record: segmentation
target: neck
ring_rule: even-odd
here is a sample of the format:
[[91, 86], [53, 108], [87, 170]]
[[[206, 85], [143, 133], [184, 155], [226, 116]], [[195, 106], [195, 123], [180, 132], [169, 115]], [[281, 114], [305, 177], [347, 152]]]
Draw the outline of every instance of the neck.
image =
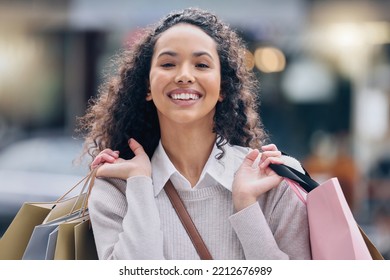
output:
[[168, 156], [175, 167], [191, 184], [191, 186], [195, 186], [199, 179], [202, 171], [212, 151], [216, 138], [216, 134], [209, 129], [202, 130], [189, 128], [185, 128], [181, 127], [181, 128], [161, 130], [161, 142]]

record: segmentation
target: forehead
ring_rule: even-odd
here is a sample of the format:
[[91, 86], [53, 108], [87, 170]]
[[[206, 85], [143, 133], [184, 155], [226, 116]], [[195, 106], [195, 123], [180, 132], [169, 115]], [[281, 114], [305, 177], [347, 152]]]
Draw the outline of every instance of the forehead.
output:
[[173, 48], [173, 49], [182, 47], [188, 49], [188, 48], [201, 50], [216, 51], [217, 45], [213, 38], [211, 37], [200, 28], [191, 24], [184, 23], [180, 23], [173, 26], [162, 33], [156, 42], [155, 48], [155, 52], [159, 51], [166, 48]]

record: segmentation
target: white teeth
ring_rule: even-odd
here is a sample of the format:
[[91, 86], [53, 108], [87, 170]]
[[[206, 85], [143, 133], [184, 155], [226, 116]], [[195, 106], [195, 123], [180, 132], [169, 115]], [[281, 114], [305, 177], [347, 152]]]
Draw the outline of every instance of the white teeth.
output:
[[172, 93], [171, 98], [175, 100], [181, 99], [179, 100], [195, 100], [199, 99], [199, 95], [195, 94], [187, 93], [182, 93], [178, 94], [173, 94]]

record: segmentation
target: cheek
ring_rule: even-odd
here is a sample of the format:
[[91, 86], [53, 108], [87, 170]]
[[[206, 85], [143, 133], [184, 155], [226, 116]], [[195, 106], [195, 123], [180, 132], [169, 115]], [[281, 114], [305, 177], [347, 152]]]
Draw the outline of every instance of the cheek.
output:
[[152, 92], [159, 89], [163, 88], [170, 80], [170, 76], [166, 73], [159, 71], [151, 71], [149, 76], [150, 86]]
[[216, 94], [220, 95], [221, 87], [221, 79], [218, 77], [214, 77], [208, 80], [210, 81], [208, 83], [210, 87], [210, 90]]

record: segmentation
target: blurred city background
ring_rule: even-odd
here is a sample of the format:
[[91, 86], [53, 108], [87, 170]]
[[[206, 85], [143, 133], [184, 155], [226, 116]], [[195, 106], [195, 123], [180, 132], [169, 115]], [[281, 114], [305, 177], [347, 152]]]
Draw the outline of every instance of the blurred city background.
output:
[[133, 41], [142, 27], [155, 22], [170, 11], [195, 6], [213, 11], [237, 30], [247, 43], [248, 53], [248, 67], [253, 68], [261, 83], [260, 100], [260, 114], [272, 141], [282, 150], [300, 160], [312, 176], [319, 182], [337, 175], [356, 219], [386, 258], [390, 258], [390, 0], [345, 1], [293, 0], [242, 0], [238, 1], [208, 0], [193, 1], [183, 0], [150, 1], [140, 0], [63, 0], [0, 0], [0, 236], [24, 201], [43, 201], [55, 199], [68, 190], [87, 170], [86, 164], [76, 165], [72, 162], [80, 155], [82, 139], [78, 139], [74, 130], [77, 117], [82, 116], [89, 98], [95, 95], [113, 55]]

